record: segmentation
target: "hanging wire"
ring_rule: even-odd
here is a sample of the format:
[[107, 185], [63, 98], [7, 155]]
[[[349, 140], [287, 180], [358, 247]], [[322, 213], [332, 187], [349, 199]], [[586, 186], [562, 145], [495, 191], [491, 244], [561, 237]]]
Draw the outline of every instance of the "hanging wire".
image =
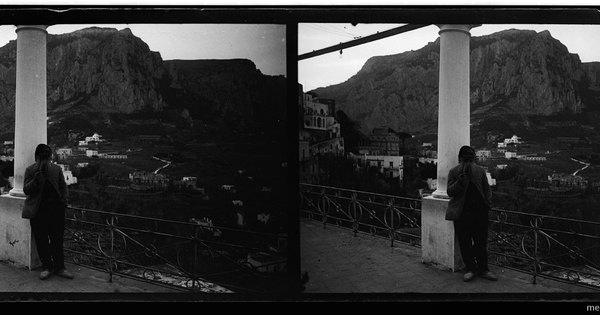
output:
[[315, 30], [325, 32], [334, 35], [346, 38], [353, 38], [358, 36], [337, 28], [333, 25], [321, 24], [306, 24], [306, 26]]

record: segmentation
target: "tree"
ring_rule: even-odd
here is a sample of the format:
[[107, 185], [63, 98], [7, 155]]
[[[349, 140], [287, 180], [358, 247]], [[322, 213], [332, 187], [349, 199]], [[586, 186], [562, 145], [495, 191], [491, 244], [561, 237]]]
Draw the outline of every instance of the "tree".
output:
[[409, 139], [413, 137], [413, 135], [405, 132], [398, 132], [397, 135], [400, 139], [402, 143], [401, 154], [406, 154], [406, 151], [405, 140]]
[[349, 118], [342, 110], [337, 110], [336, 115], [337, 121], [340, 123], [341, 133], [344, 140], [345, 151], [348, 152], [358, 153], [360, 139], [362, 139], [366, 137], [359, 131], [360, 127], [359, 123]]
[[437, 178], [437, 166], [434, 162], [430, 162], [428, 163], [422, 163], [424, 164], [419, 163], [420, 165], [419, 169], [420, 171], [421, 178], [427, 179], [428, 178]]

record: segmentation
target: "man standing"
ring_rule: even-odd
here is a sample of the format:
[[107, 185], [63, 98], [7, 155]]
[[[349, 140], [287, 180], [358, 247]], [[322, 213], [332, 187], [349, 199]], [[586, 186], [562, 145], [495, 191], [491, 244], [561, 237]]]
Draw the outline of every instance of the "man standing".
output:
[[68, 190], [61, 168], [57, 165], [50, 162], [52, 155], [52, 149], [47, 144], [39, 144], [35, 151], [35, 163], [27, 167], [25, 171], [23, 192], [27, 195], [21, 217], [30, 219], [31, 226], [37, 249], [43, 268], [39, 276], [41, 280], [48, 279], [53, 272], [59, 276], [70, 279], [74, 278], [73, 274], [66, 270], [64, 262], [63, 244], [65, 208], [67, 204]]
[[463, 281], [470, 281], [477, 275], [489, 280], [496, 281], [497, 277], [488, 269], [487, 250], [488, 222], [488, 213], [491, 202], [491, 191], [484, 168], [474, 163], [475, 157], [475, 150], [468, 146], [462, 146], [459, 151], [459, 165], [449, 170], [447, 193], [451, 197], [446, 214], [446, 220], [454, 221], [455, 231], [457, 235], [462, 258], [466, 266], [466, 272], [463, 277]]

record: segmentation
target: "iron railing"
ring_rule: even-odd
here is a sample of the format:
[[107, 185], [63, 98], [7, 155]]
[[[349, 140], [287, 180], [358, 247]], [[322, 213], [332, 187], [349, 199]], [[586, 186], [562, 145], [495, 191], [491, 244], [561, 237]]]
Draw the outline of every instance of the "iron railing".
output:
[[[488, 237], [489, 263], [532, 275], [532, 282], [536, 283], [538, 277], [542, 277], [600, 290], [600, 222], [596, 222], [493, 208], [489, 214], [490, 227]], [[324, 228], [328, 224], [335, 224], [341, 227], [351, 229], [355, 236], [359, 231], [389, 238], [393, 247], [395, 239], [414, 246], [420, 246], [421, 200], [339, 188], [306, 184], [300, 183], [300, 213], [307, 218], [321, 221]]]
[[67, 261], [107, 272], [111, 283], [114, 275], [142, 280], [184, 291], [201, 292], [226, 292], [267, 294], [272, 291], [279, 293], [288, 281], [286, 274], [287, 264], [287, 234], [260, 233], [247, 230], [202, 224], [176, 221], [72, 207], [68, 207], [66, 212], [65, 231], [65, 257]]
[[389, 239], [392, 247], [396, 241], [420, 246], [421, 200], [354, 190], [307, 184], [300, 184], [300, 212], [309, 218], [320, 220], [325, 228], [327, 224], [334, 224], [341, 227], [351, 229], [355, 235], [359, 233], [368, 233], [372, 235]]
[[536, 283], [538, 277], [543, 277], [600, 290], [600, 222], [594, 222], [540, 214], [536, 214], [493, 208], [490, 214], [490, 223], [488, 249], [491, 263], [525, 272], [533, 276], [532, 282]]

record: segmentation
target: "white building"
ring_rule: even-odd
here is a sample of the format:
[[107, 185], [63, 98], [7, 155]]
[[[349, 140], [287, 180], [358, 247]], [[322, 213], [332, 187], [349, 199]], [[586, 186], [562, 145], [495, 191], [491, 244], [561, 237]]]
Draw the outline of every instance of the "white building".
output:
[[63, 171], [63, 175], [66, 183], [68, 185], [77, 184], [77, 177], [74, 177], [72, 173], [72, 171]]
[[71, 170], [70, 169], [69, 165], [61, 164], [57, 164], [61, 169], [63, 173], [64, 178], [67, 185], [77, 184], [77, 177], [74, 177]]
[[119, 154], [114, 154], [102, 153], [98, 155], [100, 158], [109, 159], [127, 159], [128, 157], [127, 155]]
[[542, 162], [547, 160], [547, 158], [546, 157], [530, 156], [518, 156], [516, 157], [520, 160], [529, 161], [533, 161]]
[[496, 184], [496, 179], [495, 179], [491, 177], [491, 173], [486, 171], [486, 175], [488, 182], [489, 185], [491, 186], [495, 186]]
[[479, 159], [483, 159], [490, 158], [491, 156], [491, 151], [489, 150], [477, 150], [476, 153], [476, 157]]
[[88, 142], [84, 140], [79, 140], [78, 145], [79, 146], [87, 146], [88, 144]]
[[60, 148], [56, 150], [56, 154], [59, 159], [63, 159], [68, 157], [72, 155], [73, 153], [72, 149], [70, 148]]
[[330, 106], [327, 104], [320, 103], [309, 94], [304, 94], [304, 128], [309, 129], [327, 130], [329, 126], [333, 125], [335, 122], [334, 113], [329, 113]]
[[517, 158], [517, 153], [515, 152], [508, 151], [506, 152], [505, 153], [505, 157], [506, 159]]
[[506, 164], [499, 164], [495, 167], [498, 169], [505, 169], [509, 166]]
[[101, 139], [102, 136], [100, 134], [96, 133], [95, 132], [92, 136], [84, 138], [86, 143], [93, 142], [101, 142], [105, 140]]
[[428, 178], [427, 181], [427, 185], [429, 190], [436, 190], [437, 188], [437, 179]]
[[86, 156], [90, 157], [97, 156], [98, 156], [98, 151], [96, 150], [86, 150]]
[[81, 162], [76, 165], [80, 168], [82, 168], [88, 166], [89, 163], [87, 162]]
[[500, 142], [497, 144], [497, 148], [505, 148], [507, 147], [506, 143], [502, 142]]
[[0, 156], [0, 161], [6, 162], [9, 161], [14, 161], [14, 156], [9, 156], [4, 155]]
[[364, 165], [371, 167], [378, 167], [380, 172], [395, 178], [403, 179], [403, 156], [371, 155], [365, 155], [359, 156], [361, 155], [353, 156], [354, 157], [360, 159]]
[[514, 135], [510, 138], [505, 138], [504, 141], [505, 144], [513, 143], [514, 144], [518, 144], [522, 142], [520, 140], [521, 138], [515, 135]]
[[361, 156], [363, 162], [370, 166], [383, 167], [389, 168], [402, 167], [403, 165], [403, 156], [394, 156], [372, 155], [368, 155], [364, 154], [366, 155]]

